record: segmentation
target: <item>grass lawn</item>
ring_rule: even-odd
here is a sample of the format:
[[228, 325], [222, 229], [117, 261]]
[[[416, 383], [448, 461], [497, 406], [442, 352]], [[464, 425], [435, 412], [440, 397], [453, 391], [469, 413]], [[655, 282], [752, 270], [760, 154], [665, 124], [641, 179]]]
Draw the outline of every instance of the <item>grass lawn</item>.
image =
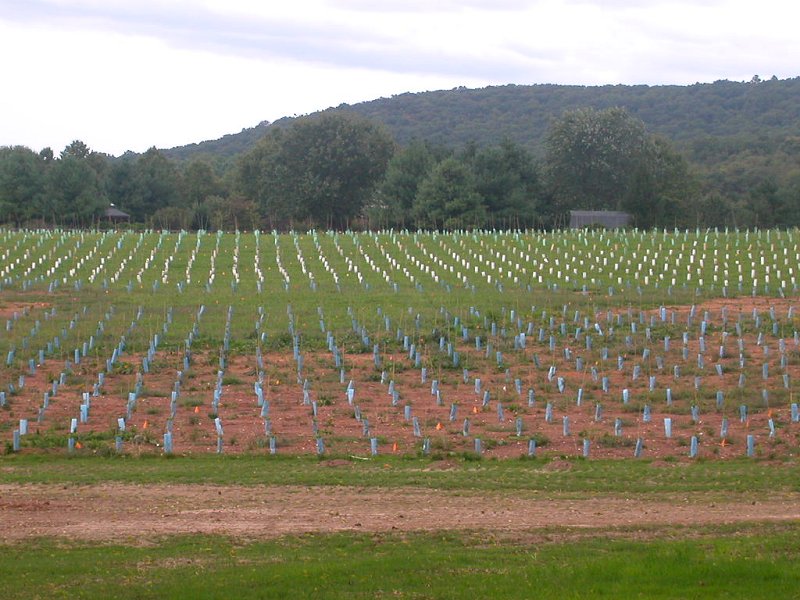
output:
[[595, 597], [620, 598], [792, 598], [800, 587], [800, 525], [774, 527], [748, 526], [732, 531], [725, 528], [628, 532], [621, 539], [598, 532], [582, 533], [578, 539], [570, 540], [570, 532], [556, 532], [527, 539], [498, 539], [488, 534], [460, 533], [399, 535], [321, 535], [283, 538], [267, 542], [237, 543], [225, 538], [179, 537], [155, 540], [153, 545], [65, 545], [45, 540], [18, 546], [5, 546], [0, 553], [0, 576], [5, 598], [386, 598], [572, 598]]
[[[130, 483], [245, 485], [344, 485], [387, 488], [405, 486], [444, 489], [535, 491], [564, 494], [605, 493], [677, 493], [684, 492], [761, 494], [800, 491], [800, 465], [795, 460], [773, 461], [746, 459], [719, 461], [584, 460], [580, 458], [558, 459], [480, 460], [461, 458], [445, 461], [416, 458], [383, 456], [368, 460], [322, 460], [309, 456], [224, 455], [201, 455], [165, 457], [156, 455], [105, 457], [86, 455], [23, 454], [0, 456], [0, 483], [38, 483], [95, 484], [110, 481]], [[562, 468], [551, 468], [556, 460]]]

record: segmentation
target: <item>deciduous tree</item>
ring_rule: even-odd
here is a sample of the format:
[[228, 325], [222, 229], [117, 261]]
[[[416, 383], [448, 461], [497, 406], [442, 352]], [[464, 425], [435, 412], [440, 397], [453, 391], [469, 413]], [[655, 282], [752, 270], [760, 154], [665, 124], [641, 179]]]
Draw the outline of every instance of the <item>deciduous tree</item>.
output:
[[426, 228], [466, 228], [479, 227], [485, 223], [486, 211], [476, 190], [473, 175], [464, 163], [452, 157], [444, 160], [435, 167], [421, 185], [415, 201], [413, 212], [418, 226]]
[[553, 124], [546, 138], [546, 170], [551, 193], [559, 209], [626, 210], [633, 215], [635, 224], [643, 227], [680, 225], [685, 218], [686, 208], [694, 192], [693, 179], [684, 160], [667, 141], [648, 134], [642, 121], [633, 117], [621, 108], [598, 110], [587, 108], [567, 112]]
[[268, 213], [282, 205], [290, 210], [279, 210], [294, 220], [307, 221], [318, 226], [339, 228], [345, 227], [358, 216], [377, 185], [383, 177], [389, 160], [394, 150], [394, 143], [384, 128], [366, 120], [346, 115], [324, 113], [317, 116], [298, 119], [285, 133], [268, 135], [258, 148], [244, 157], [240, 165], [240, 177], [252, 178], [252, 182], [243, 182], [240, 187], [244, 190], [249, 186], [258, 194], [257, 201]]

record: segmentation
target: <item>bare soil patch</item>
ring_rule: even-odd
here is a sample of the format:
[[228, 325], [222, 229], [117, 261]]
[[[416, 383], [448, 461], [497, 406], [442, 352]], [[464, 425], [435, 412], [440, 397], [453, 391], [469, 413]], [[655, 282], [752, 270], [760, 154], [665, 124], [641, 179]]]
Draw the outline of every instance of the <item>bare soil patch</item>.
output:
[[782, 494], [754, 503], [750, 497], [733, 497], [722, 501], [699, 494], [658, 497], [591, 496], [584, 499], [536, 498], [498, 493], [471, 493], [411, 488], [373, 489], [345, 487], [161, 485], [110, 484], [85, 486], [34, 485], [0, 485], [0, 529], [3, 541], [13, 543], [44, 536], [68, 540], [147, 543], [166, 535], [191, 534], [225, 535], [241, 539], [271, 538], [289, 534], [346, 532], [429, 531], [485, 531], [493, 535], [517, 535], [556, 528], [601, 529], [733, 524], [747, 522], [786, 522], [800, 519], [800, 494]]
[[16, 315], [17, 317], [26, 314], [30, 311], [41, 310], [51, 307], [51, 303], [39, 302], [8, 302], [4, 301], [0, 303], [0, 319], [11, 319]]

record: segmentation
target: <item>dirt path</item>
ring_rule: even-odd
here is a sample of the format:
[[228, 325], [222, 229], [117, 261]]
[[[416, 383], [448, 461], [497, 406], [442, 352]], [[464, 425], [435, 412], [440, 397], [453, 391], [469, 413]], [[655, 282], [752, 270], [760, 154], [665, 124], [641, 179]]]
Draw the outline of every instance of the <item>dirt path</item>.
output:
[[145, 542], [159, 536], [179, 534], [219, 534], [247, 540], [313, 532], [359, 531], [363, 532], [457, 530], [488, 530], [506, 535], [556, 527], [599, 528], [721, 524], [749, 521], [781, 522], [800, 519], [800, 494], [782, 494], [756, 503], [750, 497], [735, 497], [722, 502], [703, 495], [680, 495], [658, 498], [607, 496], [578, 499], [524, 497], [498, 493], [471, 493], [411, 488], [297, 487], [182, 485], [134, 485], [112, 484], [85, 486], [38, 485], [0, 485], [0, 541], [13, 542], [49, 535], [66, 540]]

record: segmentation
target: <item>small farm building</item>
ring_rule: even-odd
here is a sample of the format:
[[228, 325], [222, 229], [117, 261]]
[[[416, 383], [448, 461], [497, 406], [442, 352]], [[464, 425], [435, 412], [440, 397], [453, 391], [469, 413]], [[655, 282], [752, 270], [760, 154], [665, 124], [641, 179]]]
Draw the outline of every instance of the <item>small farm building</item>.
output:
[[130, 222], [130, 215], [122, 211], [117, 208], [112, 204], [104, 211], [104, 217], [108, 222], [116, 224], [119, 223], [126, 223]]

